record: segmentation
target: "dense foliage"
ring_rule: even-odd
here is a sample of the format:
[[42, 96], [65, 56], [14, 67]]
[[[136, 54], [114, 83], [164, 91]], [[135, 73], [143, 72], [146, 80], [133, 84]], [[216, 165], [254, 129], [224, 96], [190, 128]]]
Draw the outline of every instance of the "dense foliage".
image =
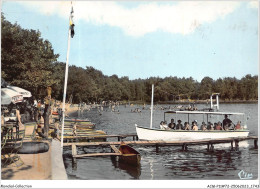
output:
[[[204, 77], [200, 83], [193, 79], [192, 77], [188, 78], [169, 77], [163, 78], [155, 77], [151, 77], [147, 79], [141, 79], [131, 80], [127, 77], [118, 78], [118, 75], [106, 76], [100, 71], [92, 67], [83, 68], [74, 66], [69, 66], [69, 72], [67, 98], [73, 97], [73, 103], [83, 102], [99, 102], [104, 100], [123, 101], [136, 101], [149, 102], [151, 95], [151, 85], [154, 84], [155, 88], [154, 101], [172, 101], [184, 99], [188, 99], [199, 100], [208, 99], [210, 94], [214, 92], [219, 92], [222, 100], [258, 100], [258, 76], [246, 75], [240, 80], [233, 77], [219, 78], [216, 81], [209, 77]], [[2, 14], [1, 20], [2, 28], [2, 37], [1, 35], [2, 45], [1, 51], [2, 65], [1, 74], [4, 79], [11, 84], [30, 90], [36, 98], [43, 98], [46, 94], [46, 87], [51, 86], [53, 90], [52, 96], [61, 101], [63, 96], [64, 75], [65, 63], [57, 62], [58, 55], [54, 53], [51, 43], [47, 40], [42, 39], [39, 31], [23, 29], [17, 24], [12, 24], [7, 21]]]

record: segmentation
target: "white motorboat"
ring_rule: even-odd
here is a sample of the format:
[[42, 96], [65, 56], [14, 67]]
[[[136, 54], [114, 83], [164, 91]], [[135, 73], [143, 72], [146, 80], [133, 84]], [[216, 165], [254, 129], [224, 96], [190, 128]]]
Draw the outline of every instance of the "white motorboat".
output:
[[197, 118], [199, 114], [202, 116], [202, 120], [206, 123], [211, 122], [215, 116], [226, 115], [231, 116], [235, 115], [236, 119], [241, 118], [237, 121], [241, 121], [244, 125], [241, 125], [240, 129], [231, 128], [227, 130], [192, 130], [188, 130], [160, 129], [158, 124], [158, 128], [149, 128], [141, 126], [135, 125], [137, 134], [140, 140], [152, 140], [175, 141], [193, 140], [210, 139], [217, 139], [235, 137], [247, 137], [250, 131], [247, 129], [245, 115], [244, 113], [222, 112], [214, 112], [194, 111], [168, 111], [164, 113], [164, 121], [166, 114], [171, 114], [175, 115], [175, 121], [179, 117], [183, 117], [183, 115], [187, 115], [187, 119], [182, 120], [190, 123], [190, 118], [195, 114]]
[[[239, 137], [247, 137], [249, 134], [246, 123], [247, 120], [244, 113], [224, 112], [219, 112], [219, 101], [218, 97], [219, 93], [212, 94], [210, 98], [211, 102], [211, 107], [206, 111], [168, 111], [164, 112], [164, 123], [166, 120], [166, 114], [172, 114], [175, 118], [175, 126], [177, 120], [181, 118], [183, 123], [185, 122], [192, 126], [190, 120], [195, 117], [195, 119], [200, 118], [205, 125], [205, 129], [196, 129], [194, 130], [191, 126], [189, 129], [182, 127], [172, 129], [168, 127], [160, 126], [160, 128], [158, 123], [158, 128], [154, 128], [152, 122], [153, 100], [153, 85], [152, 88], [151, 113], [151, 119], [150, 128], [141, 126], [135, 124], [137, 135], [140, 140], [152, 140], [175, 141], [197, 140], [210, 139], [215, 139]], [[220, 121], [219, 115], [223, 120], [223, 116], [234, 116], [235, 118], [232, 122], [234, 128], [228, 127], [224, 127], [224, 123], [222, 126], [222, 119], [220, 123]], [[213, 104], [213, 96], [216, 96], [216, 105]], [[213, 127], [213, 123], [215, 123], [218, 122], [219, 128], [217, 126]], [[214, 111], [214, 107], [216, 107], [217, 111]], [[239, 125], [235, 125], [238, 121]], [[231, 124], [231, 120], [230, 120], [229, 127]], [[199, 127], [201, 125], [196, 125]]]

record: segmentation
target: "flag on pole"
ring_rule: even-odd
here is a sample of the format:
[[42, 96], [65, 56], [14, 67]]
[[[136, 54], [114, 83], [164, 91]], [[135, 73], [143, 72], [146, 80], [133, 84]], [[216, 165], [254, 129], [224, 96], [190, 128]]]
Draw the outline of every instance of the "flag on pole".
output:
[[75, 26], [73, 22], [73, 10], [72, 1], [71, 4], [71, 11], [69, 19], [69, 23], [68, 38], [68, 44], [67, 53], [66, 62], [65, 73], [64, 90], [63, 96], [62, 111], [62, 121], [61, 126], [62, 124], [61, 139], [61, 147], [63, 150], [63, 142], [64, 126], [65, 110], [65, 104], [67, 88], [68, 72], [69, 59], [70, 45], [70, 38], [74, 36], [75, 32], [74, 31], [74, 26]]
[[70, 21], [69, 25], [70, 23], [71, 37], [73, 38], [75, 34], [75, 33], [74, 29], [75, 25], [73, 21], [73, 17], [75, 17], [73, 15], [74, 11], [73, 10], [73, 6], [71, 9]]

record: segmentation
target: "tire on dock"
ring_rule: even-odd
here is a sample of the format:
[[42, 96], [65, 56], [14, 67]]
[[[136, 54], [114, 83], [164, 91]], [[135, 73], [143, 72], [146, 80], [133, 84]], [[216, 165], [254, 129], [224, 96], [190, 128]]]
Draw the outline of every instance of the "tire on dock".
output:
[[49, 151], [49, 144], [44, 142], [25, 142], [21, 145], [23, 146], [19, 149], [18, 154], [31, 154], [44, 153]]

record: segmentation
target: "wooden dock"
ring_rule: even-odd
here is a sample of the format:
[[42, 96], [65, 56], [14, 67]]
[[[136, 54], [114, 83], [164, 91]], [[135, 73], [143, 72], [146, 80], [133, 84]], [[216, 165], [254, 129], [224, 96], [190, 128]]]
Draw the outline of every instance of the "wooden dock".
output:
[[[135, 141], [137, 140], [129, 141], [124, 141], [125, 144], [130, 145], [156, 146], [156, 150], [157, 154], [159, 151], [159, 147], [166, 146], [181, 146], [183, 151], [187, 151], [189, 146], [202, 145], [206, 145], [207, 147], [207, 151], [214, 151], [214, 145], [216, 144], [229, 143], [231, 144], [231, 150], [239, 150], [239, 142], [241, 141], [250, 140], [254, 140], [254, 148], [257, 149], [258, 147], [257, 142], [258, 144], [258, 136], [250, 136], [246, 137], [236, 137], [232, 138], [214, 139], [195, 140], [179, 141], [161, 141], [156, 140], [152, 141]], [[64, 143], [64, 146], [71, 146], [72, 148], [73, 167], [75, 168], [76, 166], [76, 158], [88, 157], [99, 156], [120, 156], [121, 154], [116, 145], [120, 145], [123, 141], [117, 141], [115, 142], [80, 142]], [[110, 147], [111, 149], [111, 153], [96, 153], [78, 154], [77, 151], [77, 146], [81, 146], [88, 147], [95, 146]], [[130, 135], [115, 135], [97, 136], [97, 138], [109, 138], [118, 137], [118, 139], [129, 137], [133, 137], [133, 139], [138, 139], [137, 135], [132, 134], [128, 134]], [[95, 139], [95, 137], [90, 137], [90, 139]]]
[[[196, 140], [178, 141], [161, 141], [156, 140], [152, 141], [135, 141], [137, 140], [129, 141], [124, 141], [125, 144], [136, 145], [141, 145], [152, 146], [156, 145], [165, 146], [181, 146], [185, 144], [188, 145], [201, 145], [226, 143], [230, 143], [234, 142], [235, 143], [241, 141], [248, 140], [252, 140], [257, 141], [254, 143], [256, 148], [257, 148], [257, 144], [258, 136], [250, 136], [248, 137], [237, 137], [233, 138], [213, 139]], [[64, 146], [69, 146], [73, 145], [80, 146], [98, 146], [115, 145], [119, 145], [122, 143], [119, 141], [115, 142], [84, 142], [64, 143]], [[125, 137], [130, 136], [132, 137], [137, 135], [130, 134], [132, 135], [115, 135], [97, 136], [97, 137], [106, 138], [118, 137], [121, 138]], [[92, 139], [96, 137], [93, 137], [88, 137]]]
[[[78, 139], [92, 140], [97, 139], [104, 139], [104, 140], [108, 138], [117, 138], [118, 141], [120, 141], [125, 138], [130, 137], [134, 140], [138, 140], [138, 136], [135, 134], [118, 135], [107, 135], [99, 133], [100, 132], [94, 133], [93, 132], [88, 135], [86, 134], [79, 134], [76, 136], [65, 136], [65, 139], [69, 139], [69, 138], [77, 140]], [[68, 144], [69, 142], [69, 140], [65, 140], [67, 141]]]

